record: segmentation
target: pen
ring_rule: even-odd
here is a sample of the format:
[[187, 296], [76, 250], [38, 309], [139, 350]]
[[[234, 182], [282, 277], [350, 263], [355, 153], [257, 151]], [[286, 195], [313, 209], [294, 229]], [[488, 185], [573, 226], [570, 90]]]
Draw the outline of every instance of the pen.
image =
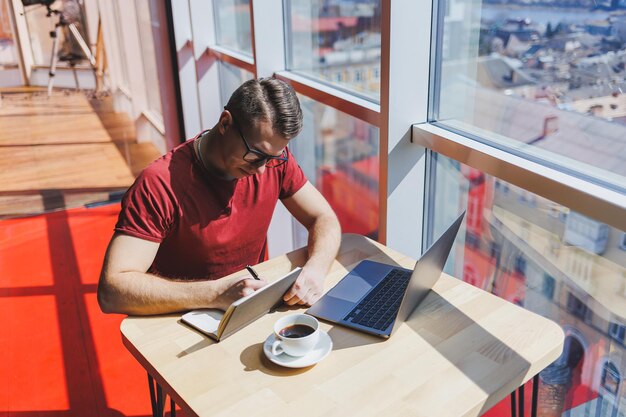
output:
[[248, 271], [253, 277], [255, 280], [259, 280], [259, 277], [255, 270], [250, 265], [246, 265], [246, 267], [245, 267]]

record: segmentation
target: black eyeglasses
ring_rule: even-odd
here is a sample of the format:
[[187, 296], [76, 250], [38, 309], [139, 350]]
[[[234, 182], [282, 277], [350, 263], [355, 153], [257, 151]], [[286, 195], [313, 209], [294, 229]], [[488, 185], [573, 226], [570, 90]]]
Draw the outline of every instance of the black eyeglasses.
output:
[[[279, 156], [269, 155], [261, 151], [251, 148], [248, 142], [245, 138], [239, 126], [233, 116], [233, 123], [243, 141], [246, 148], [246, 152], [243, 156], [244, 161], [257, 168], [265, 164], [265, 166], [272, 168], [277, 167], [285, 163], [289, 159], [285, 148]], [[230, 111], [225, 105], [224, 110]], [[231, 116], [232, 118], [232, 111]]]
[[244, 143], [247, 150], [243, 157], [243, 159], [251, 165], [257, 168], [265, 164], [266, 167], [272, 168], [277, 167], [285, 163], [288, 159], [287, 153], [284, 148], [280, 156], [270, 155], [250, 147], [239, 127], [233, 118], [233, 123]]

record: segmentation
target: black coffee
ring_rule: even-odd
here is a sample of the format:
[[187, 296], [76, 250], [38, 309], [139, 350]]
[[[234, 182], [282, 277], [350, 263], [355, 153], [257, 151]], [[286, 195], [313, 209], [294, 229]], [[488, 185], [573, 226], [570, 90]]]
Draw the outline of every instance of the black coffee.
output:
[[278, 332], [280, 336], [290, 338], [299, 338], [307, 336], [313, 333], [315, 329], [305, 324], [296, 324], [285, 327]]

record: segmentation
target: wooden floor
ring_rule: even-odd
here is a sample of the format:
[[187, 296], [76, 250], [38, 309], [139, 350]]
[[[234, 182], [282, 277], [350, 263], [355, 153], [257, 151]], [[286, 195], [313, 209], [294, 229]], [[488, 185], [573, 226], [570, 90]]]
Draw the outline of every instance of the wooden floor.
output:
[[50, 98], [42, 91], [12, 89], [0, 91], [0, 218], [13, 217], [34, 214], [108, 200], [124, 191], [147, 164], [158, 157], [159, 153], [151, 143], [137, 143], [133, 122], [124, 114], [113, 111], [110, 98], [89, 100], [83, 93], [67, 93], [56, 90]]

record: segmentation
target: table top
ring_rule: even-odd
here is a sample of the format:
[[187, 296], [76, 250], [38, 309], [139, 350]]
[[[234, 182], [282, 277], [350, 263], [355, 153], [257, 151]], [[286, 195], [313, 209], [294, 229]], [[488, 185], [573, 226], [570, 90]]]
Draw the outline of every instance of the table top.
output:
[[[297, 369], [282, 368], [266, 359], [261, 348], [279, 316], [306, 310], [285, 307], [263, 317], [219, 343], [181, 323], [180, 314], [148, 317], [128, 317], [122, 322], [121, 329], [124, 345], [188, 415], [211, 416], [251, 415], [263, 416], [287, 415], [328, 417], [349, 415], [370, 416], [479, 416], [559, 357], [563, 347], [564, 333], [556, 323], [443, 273], [434, 288], [406, 322], [387, 340], [323, 322], [322, 327], [333, 339], [333, 350], [327, 358], [312, 367]], [[412, 268], [414, 260], [362, 236], [344, 233], [340, 251], [326, 280], [325, 289], [329, 289], [360, 261], [366, 259]], [[255, 267], [262, 277], [272, 280], [305, 263], [306, 249], [301, 249], [268, 261]]]

